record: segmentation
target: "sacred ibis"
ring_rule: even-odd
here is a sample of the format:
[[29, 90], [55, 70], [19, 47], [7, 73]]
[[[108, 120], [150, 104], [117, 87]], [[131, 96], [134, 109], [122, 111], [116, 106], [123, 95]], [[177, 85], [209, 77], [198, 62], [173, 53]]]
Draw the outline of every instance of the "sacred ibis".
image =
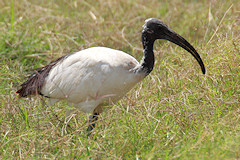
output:
[[171, 29], [159, 19], [150, 18], [146, 20], [142, 30], [142, 42], [144, 55], [140, 63], [133, 57], [128, 54], [121, 51], [104, 47], [96, 47], [90, 48], [74, 53], [66, 55], [57, 59], [44, 67], [37, 70], [21, 85], [21, 89], [18, 90], [19, 97], [26, 97], [32, 95], [40, 95], [49, 98], [51, 104], [61, 100], [65, 100], [78, 109], [83, 112], [92, 113], [92, 114], [89, 118], [89, 126], [87, 130], [90, 131], [95, 127], [95, 122], [98, 118], [98, 116], [102, 111], [102, 106], [113, 103], [120, 99], [135, 85], [146, 77], [153, 70], [154, 64], [154, 57], [153, 48], [155, 40], [160, 39], [164, 39], [176, 44], [192, 54], [199, 64], [204, 75], [205, 73], [205, 68], [202, 60], [197, 52], [190, 43], [189, 43], [182, 37]]

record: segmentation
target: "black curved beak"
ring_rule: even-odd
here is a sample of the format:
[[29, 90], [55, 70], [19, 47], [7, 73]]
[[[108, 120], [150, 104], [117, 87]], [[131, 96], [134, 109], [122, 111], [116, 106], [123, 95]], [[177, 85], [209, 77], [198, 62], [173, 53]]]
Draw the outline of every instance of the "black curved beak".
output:
[[[169, 28], [168, 29], [168, 30], [164, 32], [164, 36], [161, 36], [161, 39], [165, 39], [173, 43], [174, 43], [183, 48], [193, 55], [194, 57], [198, 62], [201, 68], [203, 74], [205, 74], [206, 70], [205, 71], [205, 67], [202, 60], [200, 56], [191, 44], [187, 41], [181, 36]], [[165, 38], [162, 38], [163, 37]]]

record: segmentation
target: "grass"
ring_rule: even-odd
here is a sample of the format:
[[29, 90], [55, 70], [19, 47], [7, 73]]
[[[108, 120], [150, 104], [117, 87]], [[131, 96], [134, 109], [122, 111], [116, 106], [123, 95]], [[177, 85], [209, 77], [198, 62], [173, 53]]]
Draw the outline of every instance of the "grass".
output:
[[[227, 1], [198, 1], [190, 0], [156, 1], [133, 0], [107, 1], [79, 1], [75, 0], [67, 1], [62, 0], [54, 1], [2, 0], [0, 4], [0, 79], [1, 83], [0, 90], [0, 159], [240, 159], [240, 153], [240, 57], [239, 17], [240, 7], [237, 0]], [[45, 103], [46, 99], [39, 97], [28, 99], [19, 99], [15, 93], [26, 76], [30, 74], [34, 68], [38, 68], [63, 55], [86, 48], [96, 46], [104, 46], [125, 51], [140, 60], [142, 56], [142, 48], [140, 38], [141, 28], [146, 18], [155, 17], [161, 19], [195, 46], [204, 61], [207, 71], [206, 75], [202, 75], [199, 66], [189, 53], [173, 44], [160, 40], [155, 45], [156, 61], [154, 71], [140, 83], [115, 105], [106, 107], [107, 111], [102, 114], [95, 130], [95, 137], [91, 139], [86, 138], [87, 118], [86, 114], [79, 112], [71, 119], [70, 124], [72, 128], [66, 128], [62, 122], [65, 117], [66, 102], [61, 102], [49, 107]]]

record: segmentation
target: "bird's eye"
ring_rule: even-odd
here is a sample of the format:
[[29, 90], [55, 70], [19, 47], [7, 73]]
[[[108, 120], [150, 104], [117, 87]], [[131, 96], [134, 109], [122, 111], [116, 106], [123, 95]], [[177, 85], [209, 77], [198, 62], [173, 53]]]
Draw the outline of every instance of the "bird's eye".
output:
[[147, 33], [152, 34], [154, 31], [150, 29], [147, 29]]

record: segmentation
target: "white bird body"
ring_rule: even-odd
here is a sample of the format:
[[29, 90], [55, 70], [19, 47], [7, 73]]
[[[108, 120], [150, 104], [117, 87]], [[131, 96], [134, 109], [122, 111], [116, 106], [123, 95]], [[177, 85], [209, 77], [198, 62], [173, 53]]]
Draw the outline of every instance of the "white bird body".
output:
[[198, 62], [202, 70], [203, 74], [205, 74], [205, 67], [200, 56], [190, 43], [178, 34], [172, 30], [159, 19], [151, 18], [145, 21], [142, 32], [142, 42], [144, 55], [141, 63], [131, 56], [121, 51], [103, 47], [95, 47], [87, 49], [71, 54], [59, 58], [44, 67], [37, 70], [22, 84], [20, 89], [15, 93], [18, 93], [20, 97], [25, 97], [38, 94], [49, 98], [52, 103], [62, 100], [66, 100], [80, 110], [85, 112], [94, 113], [89, 119], [90, 124], [87, 130], [90, 131], [94, 128], [97, 117], [102, 110], [102, 106], [116, 101], [120, 99], [136, 84], [149, 74], [153, 69], [155, 60], [154, 59], [153, 47], [156, 39], [164, 39], [172, 42], [183, 48], [194, 56]]
[[108, 103], [115, 102], [123, 97], [131, 88], [145, 77], [145, 74], [141, 73], [135, 73], [133, 69], [140, 65], [137, 60], [128, 54], [121, 51], [108, 48], [104, 47], [93, 47], [75, 53], [71, 55], [62, 61], [58, 62], [51, 70], [46, 78], [41, 90], [41, 93], [46, 96], [49, 97], [51, 102], [55, 102], [61, 100], [65, 100], [72, 104], [80, 110], [84, 112], [92, 113], [95, 108], [99, 105], [105, 103], [110, 104]]

